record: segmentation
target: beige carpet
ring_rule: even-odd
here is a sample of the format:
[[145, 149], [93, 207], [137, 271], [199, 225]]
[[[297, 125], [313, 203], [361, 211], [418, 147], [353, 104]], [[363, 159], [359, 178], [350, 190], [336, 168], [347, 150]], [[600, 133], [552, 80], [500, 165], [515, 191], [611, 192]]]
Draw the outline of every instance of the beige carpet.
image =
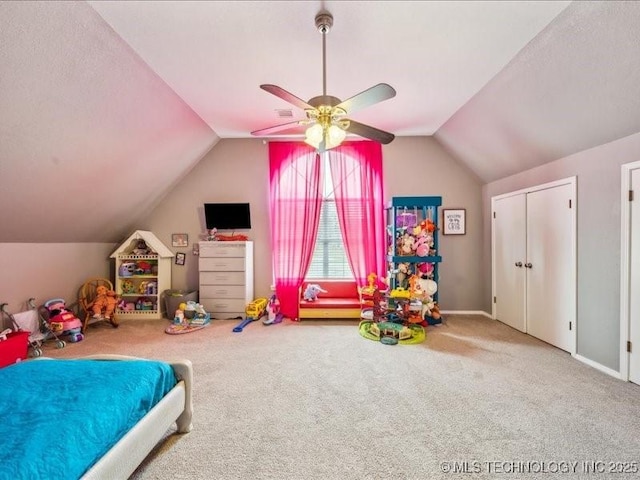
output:
[[[128, 321], [115, 330], [107, 324], [91, 325], [85, 341], [61, 349], [47, 348], [45, 354], [54, 357], [80, 356], [95, 353], [119, 353], [159, 359], [189, 358], [194, 364], [194, 429], [189, 435], [170, 435], [132, 476], [136, 479], [360, 479], [549, 478], [557, 471], [561, 478], [632, 478], [638, 475], [609, 473], [611, 468], [639, 468], [640, 387], [613, 378], [575, 360], [568, 354], [483, 316], [450, 316], [442, 327], [429, 327], [423, 344], [388, 346], [362, 338], [354, 321], [288, 322], [267, 327], [256, 321], [239, 334], [231, 331], [238, 321], [218, 320], [204, 330], [174, 337], [163, 333], [168, 321]], [[599, 473], [586, 475], [588, 467]], [[449, 469], [474, 473], [445, 472]]]

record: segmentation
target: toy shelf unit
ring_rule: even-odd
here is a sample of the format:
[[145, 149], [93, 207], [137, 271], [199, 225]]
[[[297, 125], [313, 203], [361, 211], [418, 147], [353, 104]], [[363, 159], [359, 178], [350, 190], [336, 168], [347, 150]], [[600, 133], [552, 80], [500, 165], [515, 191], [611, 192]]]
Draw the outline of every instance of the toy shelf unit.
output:
[[[389, 285], [391, 289], [400, 289], [409, 290], [412, 277], [422, 280], [432, 280], [437, 286], [439, 265], [443, 258], [438, 253], [438, 209], [442, 203], [442, 198], [438, 196], [428, 196], [424, 197], [393, 197], [390, 203], [386, 206], [387, 226], [387, 240], [388, 250], [387, 258], [389, 270]], [[437, 290], [432, 296], [434, 301], [437, 301]]]
[[162, 319], [164, 302], [161, 301], [160, 294], [171, 287], [171, 267], [173, 254], [153, 233], [145, 231], [136, 231], [116, 249], [111, 256], [116, 259], [115, 274], [115, 289], [119, 299], [115, 314], [121, 319]]

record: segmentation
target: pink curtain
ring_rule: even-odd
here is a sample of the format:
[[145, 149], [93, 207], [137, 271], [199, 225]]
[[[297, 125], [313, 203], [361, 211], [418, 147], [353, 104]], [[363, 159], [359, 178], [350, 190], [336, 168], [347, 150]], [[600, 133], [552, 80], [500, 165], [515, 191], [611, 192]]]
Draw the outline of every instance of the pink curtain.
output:
[[344, 142], [338, 147], [329, 151], [329, 160], [340, 227], [345, 245], [348, 259], [358, 285], [367, 285], [367, 276], [374, 272], [380, 280], [386, 277], [386, 240], [385, 236], [386, 222], [384, 207], [383, 175], [382, 166], [382, 152], [380, 143], [368, 141]]
[[321, 165], [320, 157], [313, 148], [301, 142], [270, 142], [269, 147], [270, 185], [270, 217], [272, 260], [276, 293], [281, 304], [281, 311], [284, 316], [298, 321], [298, 306], [299, 290], [303, 282], [311, 260], [315, 245], [320, 215], [322, 196]]

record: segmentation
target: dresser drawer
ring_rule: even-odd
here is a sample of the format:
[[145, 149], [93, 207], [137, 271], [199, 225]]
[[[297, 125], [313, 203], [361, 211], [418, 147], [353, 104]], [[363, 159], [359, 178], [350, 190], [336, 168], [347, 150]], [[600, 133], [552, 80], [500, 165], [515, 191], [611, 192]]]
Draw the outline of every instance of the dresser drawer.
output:
[[199, 257], [199, 271], [203, 272], [206, 271], [236, 271], [245, 272], [245, 258], [220, 257], [214, 258], [207, 258]]
[[210, 285], [245, 285], [246, 277], [245, 272], [239, 271], [234, 271], [228, 272], [224, 271], [216, 272], [203, 272], [205, 271], [199, 273], [199, 282], [201, 286]]
[[244, 244], [228, 244], [224, 242], [213, 242], [215, 243], [206, 244], [200, 243], [199, 251], [200, 257], [245, 257], [246, 251]]
[[201, 303], [207, 312], [223, 312], [227, 313], [240, 312], [244, 312], [247, 305], [244, 300], [236, 299], [212, 299], [200, 298], [199, 302]]
[[201, 298], [211, 298], [223, 300], [224, 299], [245, 299], [246, 290], [245, 286], [231, 285], [201, 285], [199, 294]]

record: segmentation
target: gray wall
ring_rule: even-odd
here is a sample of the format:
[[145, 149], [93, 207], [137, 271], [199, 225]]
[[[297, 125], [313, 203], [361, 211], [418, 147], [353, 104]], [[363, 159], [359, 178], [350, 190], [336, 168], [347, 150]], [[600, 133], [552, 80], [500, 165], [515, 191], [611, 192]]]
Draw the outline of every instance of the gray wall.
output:
[[[64, 298], [69, 307], [76, 301], [79, 287], [90, 277], [104, 277], [113, 279], [111, 262], [109, 256], [116, 249], [116, 244], [104, 243], [0, 243], [0, 303], [7, 303], [7, 312], [14, 313], [25, 310], [28, 299], [32, 297], [36, 299], [36, 304], [41, 305], [51, 298]], [[5, 327], [10, 327], [10, 324], [5, 323]]]
[[[272, 282], [268, 214], [268, 146], [259, 139], [226, 139], [220, 141], [164, 198], [153, 212], [134, 229], [151, 230], [172, 250], [188, 253], [185, 266], [172, 265], [172, 288], [193, 290], [198, 288], [197, 256], [192, 253], [194, 243], [201, 239], [205, 231], [203, 203], [219, 201], [249, 201], [252, 207], [252, 229], [248, 232], [255, 245], [255, 296], [268, 296]], [[444, 258], [441, 268], [440, 301], [443, 310], [460, 310], [477, 311], [482, 308], [483, 299], [481, 254], [482, 246], [481, 182], [444, 151], [432, 137], [401, 137], [383, 148], [386, 196], [389, 200], [393, 196], [413, 196], [442, 195], [444, 207], [466, 208], [468, 221], [466, 236], [441, 237], [440, 252]], [[96, 244], [74, 243], [55, 244], [45, 243], [16, 244], [0, 243], [0, 302], [8, 302], [10, 311], [19, 311], [29, 297], [35, 297], [41, 303], [50, 298], [61, 296], [69, 302], [75, 301], [80, 284], [93, 275], [112, 277], [113, 263], [109, 256], [120, 242]], [[188, 233], [190, 246], [181, 249], [171, 247], [171, 233]]]
[[577, 299], [577, 354], [594, 361], [615, 371], [619, 371], [620, 313], [620, 231], [621, 165], [640, 160], [640, 133], [590, 149], [524, 172], [483, 186], [484, 236], [484, 289], [482, 309], [491, 312], [491, 221], [490, 217], [491, 197], [505, 193], [571, 176], [577, 176], [577, 236], [578, 240], [577, 251], [578, 286]]
[[[444, 206], [468, 209], [467, 235], [458, 237], [441, 237], [440, 250], [444, 258], [441, 270], [440, 303], [444, 310], [480, 310], [482, 301], [481, 253], [482, 247], [481, 182], [449, 155], [430, 137], [402, 137], [383, 147], [386, 197], [442, 195]], [[145, 228], [152, 230], [163, 240], [169, 240], [171, 232], [187, 232], [191, 239], [199, 238], [204, 232], [203, 203], [210, 201], [249, 201], [252, 209], [252, 228], [248, 235], [255, 243], [255, 296], [268, 296], [272, 282], [268, 213], [268, 146], [258, 139], [226, 139], [221, 141], [162, 203], [150, 218]], [[193, 290], [198, 288], [197, 256], [189, 255], [185, 267], [173, 266], [173, 288]]]
[[[491, 311], [490, 200], [492, 196], [575, 175], [578, 183], [578, 354], [614, 370], [619, 371], [620, 168], [622, 164], [640, 160], [640, 133], [585, 151], [519, 174], [482, 186], [476, 178], [441, 149], [432, 137], [401, 137], [383, 148], [387, 197], [406, 195], [442, 195], [444, 207], [467, 208], [467, 236], [441, 237], [441, 252], [444, 260], [441, 269], [440, 298], [443, 309]], [[192, 244], [205, 231], [202, 204], [208, 201], [248, 201], [252, 203], [253, 225], [250, 235], [255, 242], [256, 295], [267, 295], [271, 281], [267, 211], [268, 171], [267, 147], [258, 139], [227, 139], [219, 142], [164, 200], [147, 220], [136, 228], [152, 230], [170, 247], [170, 233], [189, 233], [190, 248], [173, 250], [190, 252]], [[18, 244], [0, 243], [0, 302], [8, 302], [10, 311], [17, 311], [31, 296], [41, 301], [58, 296], [73, 300], [81, 283], [88, 277], [110, 275], [112, 266], [108, 257], [117, 244], [48, 244], [44, 243]], [[185, 267], [173, 265], [173, 288], [197, 289], [197, 258], [189, 253]]]

